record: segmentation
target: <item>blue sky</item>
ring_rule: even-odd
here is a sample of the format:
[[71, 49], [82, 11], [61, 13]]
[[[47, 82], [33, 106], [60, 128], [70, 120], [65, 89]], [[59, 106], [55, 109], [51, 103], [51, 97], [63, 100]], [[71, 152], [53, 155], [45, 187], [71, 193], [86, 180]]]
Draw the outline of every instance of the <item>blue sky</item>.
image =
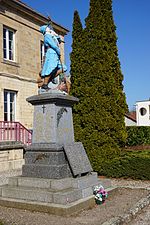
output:
[[[119, 56], [119, 59], [121, 63], [121, 69], [124, 76], [124, 90], [126, 94], [127, 102], [130, 110], [132, 110], [136, 101], [145, 100], [150, 98], [150, 34], [150, 0], [113, 0], [113, 12], [115, 24], [117, 28], [116, 32], [118, 39], [117, 43]], [[49, 1], [43, 0], [21, 0], [39, 12], [46, 16], [48, 13], [54, 21], [70, 30], [70, 32], [65, 38], [65, 49], [66, 63], [69, 69], [70, 62], [69, 55], [71, 51], [72, 38], [71, 36], [73, 17], [74, 10], [78, 10], [81, 20], [84, 27], [84, 20], [88, 14], [89, 6], [89, 0], [56, 0], [58, 1], [50, 0]]]

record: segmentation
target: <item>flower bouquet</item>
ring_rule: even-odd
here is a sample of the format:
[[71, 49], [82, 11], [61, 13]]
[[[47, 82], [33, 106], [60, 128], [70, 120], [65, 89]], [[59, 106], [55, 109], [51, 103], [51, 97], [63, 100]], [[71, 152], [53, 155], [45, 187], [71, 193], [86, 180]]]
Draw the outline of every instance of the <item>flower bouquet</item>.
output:
[[102, 185], [97, 185], [99, 186], [95, 186], [93, 192], [93, 193], [95, 196], [95, 200], [96, 204], [98, 204], [99, 205], [104, 203], [106, 198], [108, 197], [108, 194], [104, 189]]

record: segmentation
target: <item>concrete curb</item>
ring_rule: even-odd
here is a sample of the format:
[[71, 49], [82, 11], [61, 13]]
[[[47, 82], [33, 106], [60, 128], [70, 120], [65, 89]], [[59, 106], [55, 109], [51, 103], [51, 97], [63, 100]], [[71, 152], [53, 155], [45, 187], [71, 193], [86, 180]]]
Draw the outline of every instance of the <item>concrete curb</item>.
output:
[[144, 198], [140, 199], [129, 211], [129, 212], [118, 217], [112, 218], [108, 221], [105, 222], [101, 225], [122, 225], [126, 223], [128, 224], [142, 209], [149, 205], [150, 205], [150, 194], [149, 194]]

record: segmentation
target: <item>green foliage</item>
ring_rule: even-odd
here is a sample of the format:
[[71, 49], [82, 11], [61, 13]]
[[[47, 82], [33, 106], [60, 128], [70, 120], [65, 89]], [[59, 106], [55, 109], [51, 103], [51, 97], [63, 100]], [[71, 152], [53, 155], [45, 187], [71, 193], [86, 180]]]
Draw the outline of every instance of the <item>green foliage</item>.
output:
[[123, 152], [121, 156], [112, 160], [105, 162], [104, 163], [99, 169], [98, 173], [102, 175], [104, 175], [108, 177], [113, 177], [118, 178], [120, 177], [137, 179], [150, 180], [150, 151], [145, 151], [147, 150], [143, 151], [127, 151]]
[[150, 145], [150, 127], [142, 126], [131, 126], [126, 128], [127, 130], [127, 140], [126, 145], [129, 146], [144, 145]]
[[79, 15], [77, 11], [75, 11], [74, 14], [73, 28], [72, 35], [73, 40], [72, 47], [72, 51], [70, 55], [71, 63], [70, 68], [71, 66], [71, 68], [70, 72], [72, 76], [71, 77], [71, 81], [72, 85], [71, 94], [74, 95], [75, 95], [74, 91], [75, 87], [79, 87], [80, 85], [80, 64], [80, 55], [81, 57], [80, 51], [81, 39], [83, 30]]
[[1, 221], [0, 220], [0, 225], [4, 225], [5, 224]]
[[117, 39], [115, 31], [115, 27], [112, 14], [112, 0], [91, 0], [89, 14], [85, 21], [86, 25], [85, 29], [81, 29], [81, 23], [77, 11], [74, 15], [73, 30], [73, 40], [71, 58], [71, 65], [72, 93], [75, 96], [79, 98], [80, 102], [74, 107], [73, 112], [75, 135], [76, 141], [82, 141], [93, 166], [94, 170], [98, 171], [100, 166], [105, 160], [114, 158], [116, 156], [120, 153], [119, 147], [124, 145], [126, 140], [126, 131], [124, 121], [124, 117], [127, 107], [122, 84], [123, 78], [120, 67], [120, 63], [118, 57], [118, 52], [116, 43]]

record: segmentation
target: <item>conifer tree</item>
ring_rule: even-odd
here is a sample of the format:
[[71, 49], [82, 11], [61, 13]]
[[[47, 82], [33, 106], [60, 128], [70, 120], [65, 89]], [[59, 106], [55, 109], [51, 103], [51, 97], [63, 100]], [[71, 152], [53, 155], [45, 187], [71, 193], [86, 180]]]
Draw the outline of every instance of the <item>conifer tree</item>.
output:
[[[118, 57], [118, 52], [116, 43], [117, 39], [115, 31], [116, 28], [114, 24], [112, 12], [112, 0], [90, 0], [90, 5], [89, 14], [85, 21], [86, 23], [86, 27], [82, 32], [82, 38], [78, 46], [80, 51], [79, 62], [76, 61], [78, 69], [80, 70], [74, 77], [72, 91], [80, 100], [79, 104], [74, 107], [74, 114], [75, 136], [77, 141], [82, 141], [95, 170], [101, 172], [102, 166], [105, 161], [111, 159], [119, 154], [120, 150], [119, 147], [125, 143], [126, 138], [126, 134], [124, 121], [124, 117], [127, 107], [122, 83], [123, 77], [120, 67], [120, 63]], [[80, 76], [80, 87], [75, 85], [78, 79]], [[73, 62], [73, 58], [71, 58], [71, 65]]]
[[79, 95], [75, 92], [73, 92], [79, 90], [75, 88], [78, 87], [79, 87], [80, 79], [80, 71], [79, 67], [81, 55], [81, 49], [80, 47], [81, 43], [81, 39], [83, 30], [81, 21], [77, 9], [74, 13], [73, 23], [72, 40], [73, 38], [72, 47], [72, 51], [70, 55], [71, 63], [70, 68], [71, 66], [70, 74], [71, 72], [71, 79], [72, 87], [71, 91], [72, 95], [78, 96], [76, 95]]

